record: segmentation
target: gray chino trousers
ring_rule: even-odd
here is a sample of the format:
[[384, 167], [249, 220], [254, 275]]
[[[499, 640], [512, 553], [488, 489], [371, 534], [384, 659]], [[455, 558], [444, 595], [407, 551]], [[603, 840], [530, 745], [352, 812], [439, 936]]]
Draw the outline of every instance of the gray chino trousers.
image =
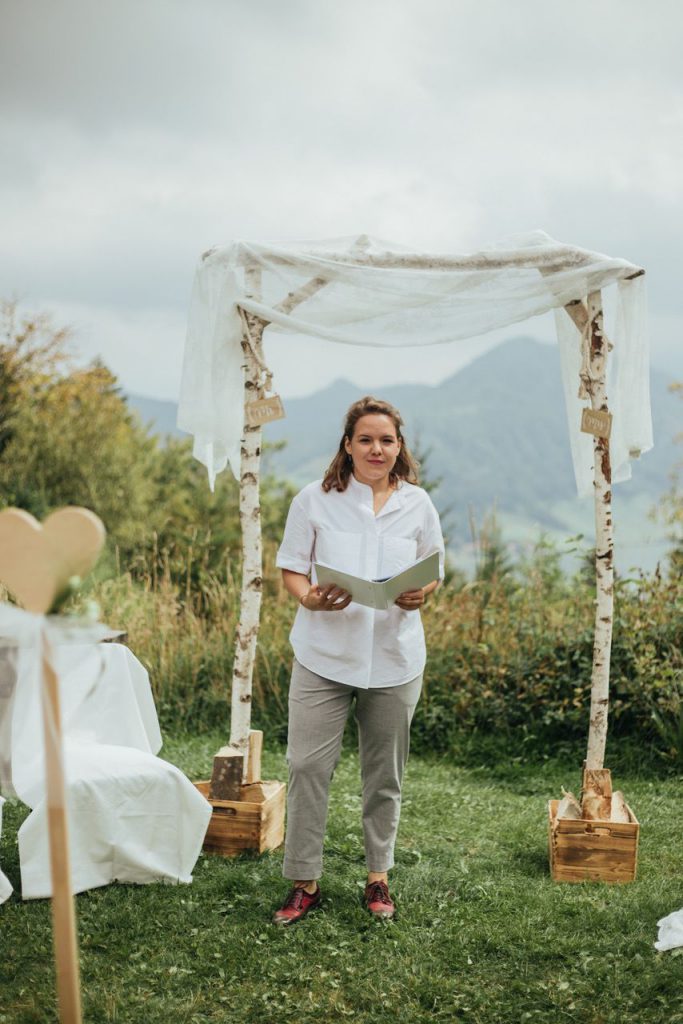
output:
[[401, 782], [408, 755], [410, 723], [422, 688], [422, 675], [400, 686], [360, 689], [321, 677], [305, 668], [295, 658], [292, 673], [289, 700], [287, 824], [283, 876], [291, 880], [316, 880], [322, 875], [323, 845], [327, 814], [329, 785], [339, 759], [344, 730], [352, 699], [356, 695], [355, 719], [358, 724], [363, 806], [362, 814], [367, 871], [384, 872], [394, 865], [394, 848], [400, 813]]

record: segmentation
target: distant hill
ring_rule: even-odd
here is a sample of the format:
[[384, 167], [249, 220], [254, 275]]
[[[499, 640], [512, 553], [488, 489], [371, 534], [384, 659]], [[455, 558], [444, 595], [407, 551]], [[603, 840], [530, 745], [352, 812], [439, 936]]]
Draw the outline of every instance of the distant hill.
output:
[[[444, 478], [440, 489], [446, 502], [463, 508], [469, 503], [478, 511], [489, 507], [497, 497], [510, 512], [541, 517], [548, 526], [554, 525], [548, 507], [547, 494], [568, 499], [573, 493], [573, 475], [566, 431], [558, 351], [528, 338], [517, 338], [492, 350], [439, 385], [405, 385], [381, 388], [381, 396], [399, 407], [405, 420], [407, 437], [426, 455], [428, 475]], [[323, 470], [337, 444], [345, 409], [365, 392], [342, 379], [311, 397], [287, 401], [287, 419], [268, 426], [268, 440], [287, 440], [286, 450], [274, 457], [274, 465], [299, 482], [312, 478]], [[542, 469], [543, 485], [538, 478]]]
[[127, 394], [126, 398], [129, 405], [139, 416], [143, 423], [149, 426], [151, 431], [162, 436], [188, 437], [176, 427], [177, 411], [177, 403], [150, 398], [134, 394]]
[[[379, 388], [379, 396], [399, 407], [405, 420], [407, 441], [425, 457], [426, 476], [442, 480], [434, 496], [438, 507], [449, 510], [446, 522], [453, 554], [465, 564], [471, 563], [469, 511], [478, 522], [494, 504], [506, 538], [520, 547], [542, 531], [561, 541], [581, 531], [589, 544], [593, 529], [593, 508], [591, 499], [577, 500], [570, 453], [557, 347], [521, 336], [500, 344], [437, 386], [413, 384]], [[648, 520], [648, 512], [668, 486], [668, 475], [683, 452], [673, 441], [683, 421], [680, 398], [668, 391], [669, 380], [656, 369], [651, 376], [653, 413], [656, 447], [635, 464], [632, 480], [614, 487], [616, 563], [624, 573], [631, 565], [649, 569], [665, 554], [664, 529]], [[285, 449], [267, 454], [270, 469], [300, 485], [321, 476], [337, 447], [346, 410], [351, 402], [374, 389], [360, 389], [343, 378], [310, 396], [286, 401], [287, 418], [265, 427], [266, 441], [286, 441]], [[130, 405], [159, 433], [175, 433], [176, 404], [129, 396]]]

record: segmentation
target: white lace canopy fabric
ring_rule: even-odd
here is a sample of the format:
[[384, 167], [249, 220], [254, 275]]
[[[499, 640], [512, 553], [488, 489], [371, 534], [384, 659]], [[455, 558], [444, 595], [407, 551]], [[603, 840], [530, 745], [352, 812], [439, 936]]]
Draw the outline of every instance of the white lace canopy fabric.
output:
[[[270, 321], [269, 330], [302, 333], [353, 345], [408, 346], [454, 343], [558, 309], [558, 333], [572, 453], [579, 495], [592, 494], [592, 440], [579, 430], [582, 402], [577, 397], [582, 337], [562, 306], [616, 282], [618, 288], [616, 327], [605, 326], [614, 347], [609, 359], [608, 398], [614, 417], [611, 443], [613, 483], [630, 478], [630, 457], [652, 448], [648, 348], [645, 321], [645, 287], [641, 269], [631, 263], [557, 242], [541, 231], [511, 238], [471, 255], [421, 254], [365, 236], [309, 243], [267, 244], [236, 242], [204, 252], [196, 272], [190, 310], [177, 425], [194, 436], [194, 455], [207, 466], [211, 483], [227, 463], [238, 477], [243, 417], [242, 325], [238, 305]], [[534, 401], [532, 380], [525, 400]]]

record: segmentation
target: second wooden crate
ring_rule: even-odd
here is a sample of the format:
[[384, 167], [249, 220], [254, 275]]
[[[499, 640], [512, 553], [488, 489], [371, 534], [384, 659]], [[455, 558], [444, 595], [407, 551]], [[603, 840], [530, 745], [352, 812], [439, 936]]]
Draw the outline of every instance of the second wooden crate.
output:
[[551, 877], [556, 881], [577, 882], [586, 881], [625, 882], [634, 881], [636, 874], [639, 831], [639, 824], [631, 809], [627, 808], [631, 818], [630, 822], [619, 822], [579, 819], [557, 819], [556, 814], [559, 801], [551, 799], [548, 808], [549, 850]]
[[[259, 853], [278, 848], [284, 840], [285, 801], [286, 785], [278, 781], [267, 781], [242, 787], [242, 799], [238, 801], [220, 800], [210, 800], [213, 811], [204, 842], [204, 850], [225, 856], [235, 856], [250, 849]], [[201, 781], [194, 784], [209, 801], [210, 781]], [[250, 791], [256, 795], [257, 799], [250, 798]]]

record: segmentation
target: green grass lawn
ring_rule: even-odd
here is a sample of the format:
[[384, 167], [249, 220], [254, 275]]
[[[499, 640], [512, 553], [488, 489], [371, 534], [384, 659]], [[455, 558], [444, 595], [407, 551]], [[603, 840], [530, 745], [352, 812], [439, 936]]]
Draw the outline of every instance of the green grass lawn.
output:
[[[195, 1022], [320, 1024], [346, 1019], [366, 1022], [468, 1021], [477, 1024], [566, 1021], [622, 1024], [683, 1021], [683, 950], [659, 954], [653, 949], [657, 918], [683, 906], [683, 862], [681, 780], [631, 772], [616, 777], [642, 824], [638, 880], [626, 886], [552, 884], [549, 878], [546, 847], [546, 803], [561, 787], [578, 788], [580, 766], [556, 763], [469, 768], [412, 758], [408, 768], [395, 868], [390, 877], [399, 912], [393, 922], [372, 921], [360, 903], [364, 876], [357, 756], [346, 752], [333, 781], [321, 910], [287, 931], [272, 927], [269, 915], [288, 887], [281, 877], [281, 853], [230, 860], [202, 855], [191, 886], [111, 886], [77, 896], [85, 1021], [148, 1024]], [[55, 1021], [49, 903], [43, 901], [24, 903], [16, 896], [0, 908], [0, 1023]], [[194, 777], [206, 777], [219, 736], [169, 742], [162, 753]], [[18, 889], [19, 877], [16, 831], [25, 813], [17, 803], [5, 805], [0, 862]], [[286, 780], [284, 752], [268, 750], [264, 756], [264, 776]]]

